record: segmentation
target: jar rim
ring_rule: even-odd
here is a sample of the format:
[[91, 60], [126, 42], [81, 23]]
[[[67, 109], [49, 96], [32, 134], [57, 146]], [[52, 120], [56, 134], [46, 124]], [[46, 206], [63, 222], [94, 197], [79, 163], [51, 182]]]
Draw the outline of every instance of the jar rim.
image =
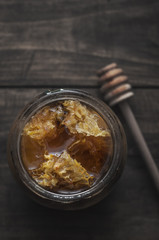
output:
[[[119, 166], [121, 164], [121, 160], [119, 157], [120, 148], [121, 140], [124, 135], [124, 147], [126, 152], [126, 139], [124, 131], [120, 122], [116, 115], [114, 113], [104, 102], [90, 94], [82, 90], [70, 89], [58, 89], [56, 90], [49, 90], [45, 91], [33, 98], [31, 102], [26, 105], [15, 121], [16, 124], [14, 124], [10, 135], [10, 141], [8, 142], [13, 142], [13, 138], [16, 138], [17, 142], [16, 149], [16, 153], [13, 148], [9, 143], [9, 148], [12, 153], [14, 168], [18, 169], [18, 174], [21, 181], [30, 191], [43, 198], [47, 198], [49, 200], [64, 203], [69, 203], [73, 201], [77, 201], [86, 198], [92, 197], [100, 193], [106, 186], [109, 190], [109, 185], [113, 183], [114, 180], [113, 177], [114, 174], [118, 174]], [[102, 178], [94, 185], [87, 189], [83, 190], [79, 192], [66, 194], [56, 193], [48, 190], [42, 187], [37, 183], [33, 180], [25, 168], [20, 155], [20, 144], [21, 134], [24, 126], [27, 121], [27, 119], [40, 109], [46, 105], [50, 103], [68, 99], [76, 99], [88, 105], [92, 108], [98, 113], [99, 113], [109, 126], [113, 140], [113, 154], [112, 158], [111, 163], [108, 170]], [[14, 147], [15, 147], [16, 142], [14, 139]], [[20, 127], [21, 131], [18, 131]], [[18, 120], [19, 126], [17, 123]]]

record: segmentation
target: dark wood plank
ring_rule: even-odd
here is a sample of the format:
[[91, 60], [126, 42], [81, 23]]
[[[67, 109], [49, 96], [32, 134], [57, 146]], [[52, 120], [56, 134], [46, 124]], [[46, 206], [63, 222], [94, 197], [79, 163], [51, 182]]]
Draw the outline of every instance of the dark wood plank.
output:
[[[138, 16], [138, 13], [142, 13], [146, 14], [149, 9], [150, 11], [159, 5], [156, 0], [151, 1], [147, 0], [138, 2], [137, 0], [130, 0], [129, 2], [125, 0], [117, 0], [113, 1], [109, 0], [105, 1], [101, 1], [91, 0], [93, 1], [86, 0], [82, 2], [78, 0], [74, 1], [72, 0], [68, 0], [66, 5], [66, 0], [59, 0], [58, 2], [55, 0], [33, 0], [35, 1], [30, 0], [26, 1], [14, 0], [1, 0], [0, 5], [0, 22], [10, 22], [17, 21], [15, 22], [30, 21], [34, 21], [53, 20], [84, 16], [90, 14], [94, 14], [104, 12], [108, 14], [114, 11], [118, 14], [118, 11], [122, 12], [126, 15], [131, 15]], [[127, 10], [128, 8], [129, 12]]]
[[[143, 133], [156, 159], [157, 159], [158, 155], [159, 133], [158, 123], [159, 115], [159, 110], [158, 106], [159, 102], [159, 89], [143, 89], [145, 90], [139, 89], [134, 89], [135, 95], [129, 101], [131, 107]], [[9, 129], [16, 116], [19, 112], [32, 98], [47, 89], [44, 88], [42, 89], [27, 89], [23, 88], [17, 89], [6, 89], [0, 89], [0, 108], [1, 106], [0, 118], [1, 122], [0, 126], [1, 142], [0, 146], [4, 146], [4, 152], [5, 150], [5, 145], [3, 144], [4, 140], [4, 136], [6, 138]], [[98, 88], [81, 88], [85, 91], [89, 92], [94, 95], [102, 99]], [[117, 111], [118, 115], [125, 127], [128, 135], [128, 139], [132, 139], [130, 135], [125, 122], [119, 111]], [[131, 150], [131, 155], [136, 153], [133, 142], [132, 141], [130, 146]], [[118, 109], [114, 108], [115, 111]], [[51, 89], [56, 89], [55, 87]]]
[[[51, 210], [40, 206], [36, 204], [26, 196], [17, 184], [12, 177], [7, 164], [6, 153], [6, 145], [8, 130], [15, 117], [24, 105], [34, 96], [41, 92], [43, 89], [25, 89], [0, 89], [0, 105], [1, 109], [0, 116], [0, 153], [1, 157], [0, 166], [0, 223], [0, 232], [2, 240], [13, 239], [42, 239], [46, 238], [63, 239], [75, 239], [84, 240], [91, 239], [95, 240], [102, 239], [115, 240], [120, 239], [147, 240], [151, 239], [158, 240], [159, 232], [159, 214], [158, 197], [140, 156], [126, 127], [125, 127], [128, 138], [129, 151], [128, 152], [128, 161], [123, 176], [110, 196], [95, 206], [85, 210], [76, 212], [66, 212]], [[135, 96], [130, 102], [137, 119], [145, 136], [151, 151], [154, 156], [157, 163], [159, 164], [159, 154], [158, 150], [159, 140], [159, 134], [158, 121], [159, 117], [158, 102], [158, 98], [159, 90], [135, 90]], [[96, 96], [100, 97], [98, 89], [84, 89]], [[122, 121], [122, 115], [118, 114]]]
[[111, 1], [91, 1], [87, 0], [82, 3], [78, 0], [76, 2], [60, 0], [60, 1], [51, 0], [44, 1], [40, 0], [23, 2], [17, 0], [3, 1], [0, 2], [0, 60], [0, 86], [18, 85], [27, 86], [43, 85], [50, 86], [53, 81], [56, 86], [62, 85], [67, 86], [71, 85], [84, 86], [97, 86], [97, 79], [95, 75], [95, 70], [115, 60], [122, 67], [130, 78], [131, 83], [135, 86], [159, 86], [158, 76], [159, 70], [158, 38], [159, 2], [154, 0], [150, 2], [149, 0], [136, 1], [119, 0]]
[[[8, 167], [0, 168], [1, 180], [3, 184], [0, 189], [1, 193], [0, 204], [1, 202], [0, 219], [1, 219], [0, 230], [2, 240], [14, 239], [36, 239], [53, 238], [58, 240], [65, 239], [71, 239], [84, 240], [91, 239], [95, 240], [102, 239], [115, 240], [124, 239], [139, 240], [144, 239], [148, 240], [151, 239], [158, 240], [159, 232], [158, 226], [159, 224], [159, 218], [158, 195], [155, 194], [149, 180], [149, 176], [146, 174], [145, 169], [135, 167], [129, 164], [128, 164], [122, 177], [114, 190], [109, 197], [105, 199], [97, 205], [88, 209], [82, 211], [68, 212], [57, 211], [45, 208], [36, 204], [26, 196], [20, 187], [16, 183], [10, 174]], [[134, 161], [134, 159], [129, 157], [129, 162]], [[135, 161], [141, 162], [138, 156]]]

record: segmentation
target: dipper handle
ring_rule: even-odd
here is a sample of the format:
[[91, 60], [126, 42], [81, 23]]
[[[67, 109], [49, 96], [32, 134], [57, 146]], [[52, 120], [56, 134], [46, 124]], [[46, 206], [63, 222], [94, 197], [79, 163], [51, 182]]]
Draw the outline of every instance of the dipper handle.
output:
[[135, 94], [132, 91], [131, 85], [129, 84], [127, 80], [128, 80], [127, 76], [124, 75], [123, 69], [119, 68], [116, 63], [112, 63], [99, 70], [98, 71], [97, 73], [99, 77], [99, 83], [101, 86], [100, 90], [103, 95], [104, 100], [107, 101], [110, 106], [118, 105], [124, 116], [133, 136], [136, 143], [149, 171], [152, 178], [159, 193], [159, 171], [156, 165], [155, 161], [154, 161], [139, 127], [135, 118], [126, 100]]
[[120, 102], [118, 105], [130, 129], [135, 141], [142, 156], [145, 162], [151, 176], [158, 191], [159, 193], [159, 171], [148, 148], [148, 147], [142, 134], [138, 124], [131, 109], [126, 101], [122, 101], [124, 102]]

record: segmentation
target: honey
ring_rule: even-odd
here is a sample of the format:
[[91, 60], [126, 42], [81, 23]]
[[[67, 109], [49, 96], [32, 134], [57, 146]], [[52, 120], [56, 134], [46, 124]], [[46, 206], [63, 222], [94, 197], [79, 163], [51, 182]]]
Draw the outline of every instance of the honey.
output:
[[22, 160], [27, 171], [34, 180], [41, 186], [51, 191], [59, 192], [62, 191], [75, 191], [89, 188], [98, 180], [103, 168], [108, 169], [111, 163], [113, 147], [111, 134], [108, 125], [100, 116], [100, 115], [91, 108], [76, 100], [57, 101], [51, 105], [48, 105], [39, 110], [28, 122], [23, 129], [21, 140], [21, 154]]

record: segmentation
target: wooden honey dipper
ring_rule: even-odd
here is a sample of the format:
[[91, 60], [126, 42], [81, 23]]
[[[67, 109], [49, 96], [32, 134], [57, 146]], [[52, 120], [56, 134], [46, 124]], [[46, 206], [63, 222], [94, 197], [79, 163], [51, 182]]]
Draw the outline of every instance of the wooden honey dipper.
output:
[[113, 63], [97, 71], [97, 75], [99, 76], [99, 82], [101, 86], [100, 90], [104, 96], [104, 100], [107, 101], [110, 106], [118, 105], [130, 129], [135, 141], [144, 160], [151, 176], [153, 180], [158, 191], [159, 191], [159, 171], [154, 160], [153, 159], [143, 136], [136, 120], [132, 111], [130, 107], [126, 101], [129, 97], [133, 96], [134, 94], [132, 91], [131, 85], [129, 84], [127, 80], [128, 80], [127, 76], [125, 76], [122, 69], [118, 67], [116, 63]]

